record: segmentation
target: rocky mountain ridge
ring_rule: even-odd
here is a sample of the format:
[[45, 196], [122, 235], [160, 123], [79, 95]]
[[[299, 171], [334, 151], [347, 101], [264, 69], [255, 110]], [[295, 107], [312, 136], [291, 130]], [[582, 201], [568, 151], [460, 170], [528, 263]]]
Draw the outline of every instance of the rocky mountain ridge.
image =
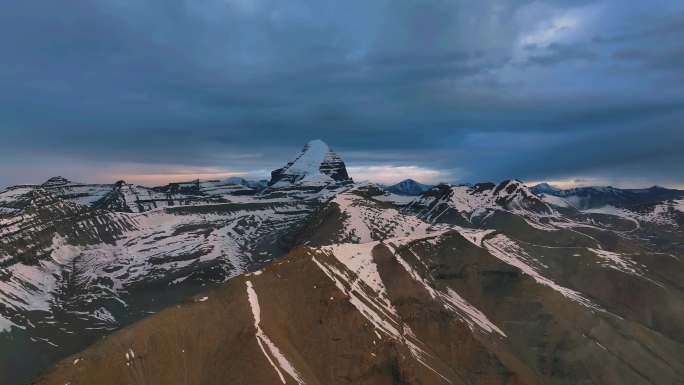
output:
[[[682, 378], [684, 303], [681, 285], [684, 274], [684, 203], [676, 198], [643, 204], [586, 208], [567, 205], [516, 180], [456, 186], [440, 184], [409, 200], [370, 183], [352, 183], [339, 156], [311, 148], [324, 148], [310, 142], [294, 161], [275, 171], [269, 187], [261, 189], [237, 180], [187, 182], [152, 188], [127, 184], [89, 185], [54, 177], [44, 184], [9, 188], [0, 193], [0, 373], [0, 384], [23, 384], [60, 359], [73, 354], [36, 381], [44, 384], [167, 383], [180, 377], [187, 383], [326, 383], [517, 383], [521, 384], [638, 383], [672, 384]], [[77, 352], [106, 335], [111, 335], [82, 353]]]
[[[299, 236], [308, 240], [309, 246], [295, 247], [287, 256], [258, 271], [231, 280], [223, 286], [149, 318], [60, 363], [36, 383], [43, 384], [96, 384], [111, 381], [142, 383], [171, 381], [182, 376], [192, 382], [215, 384], [247, 383], [262, 384], [489, 384], [493, 383], [536, 384], [662, 384], [681, 383], [684, 334], [680, 323], [684, 318], [684, 301], [677, 283], [684, 273], [681, 249], [668, 256], [657, 245], [629, 243], [639, 239], [627, 230], [604, 230], [627, 238], [613, 245], [609, 238], [595, 237], [596, 223], [578, 218], [557, 230], [528, 226], [528, 239], [518, 239], [508, 223], [494, 221], [489, 229], [452, 225], [446, 216], [438, 216], [430, 223], [379, 200], [384, 193], [373, 185], [359, 185], [336, 194]], [[480, 186], [469, 192], [479, 200], [501, 205], [500, 213], [522, 213], [520, 202], [527, 192], [513, 180], [494, 186]], [[581, 235], [564, 246], [558, 244], [575, 231]], [[462, 196], [452, 197], [451, 205], [462, 205]], [[627, 285], [633, 289], [627, 298], [620, 288]], [[558, 213], [543, 211], [534, 215], [555, 217]]]
[[634, 208], [643, 205], [650, 205], [659, 203], [664, 201], [682, 199], [684, 198], [684, 191], [673, 189], [669, 189], [657, 186], [639, 189], [622, 189], [609, 186], [601, 187], [581, 187], [565, 189], [560, 189], [552, 186], [546, 183], [542, 183], [531, 187], [531, 191], [538, 195], [549, 198], [556, 204], [560, 206], [571, 206], [578, 209], [591, 209], [608, 206], [621, 207], [629, 207]]

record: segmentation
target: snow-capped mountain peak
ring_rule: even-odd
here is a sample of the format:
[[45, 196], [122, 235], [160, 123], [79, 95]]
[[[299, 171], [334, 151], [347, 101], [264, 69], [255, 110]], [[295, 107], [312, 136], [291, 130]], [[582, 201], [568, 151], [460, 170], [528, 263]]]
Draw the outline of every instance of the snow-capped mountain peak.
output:
[[272, 172], [272, 177], [269, 185], [277, 187], [285, 186], [296, 183], [309, 182], [319, 182], [328, 183], [338, 181], [347, 181], [352, 180], [348, 175], [344, 162], [326, 143], [319, 139], [308, 142], [297, 156], [283, 167]]

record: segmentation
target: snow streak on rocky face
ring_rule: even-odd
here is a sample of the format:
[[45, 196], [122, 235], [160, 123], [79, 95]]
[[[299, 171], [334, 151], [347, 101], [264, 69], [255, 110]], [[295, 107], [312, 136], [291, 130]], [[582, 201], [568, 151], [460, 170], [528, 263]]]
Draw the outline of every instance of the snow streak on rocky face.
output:
[[484, 246], [488, 252], [506, 263], [519, 269], [525, 274], [531, 276], [534, 280], [541, 284], [550, 287], [564, 296], [584, 305], [590, 308], [600, 309], [596, 305], [582, 296], [582, 294], [574, 290], [561, 286], [539, 273], [539, 263], [514, 241], [502, 234], [498, 234], [483, 241]]
[[[432, 357], [425, 349], [425, 344], [418, 339], [408, 324], [404, 322], [398, 314], [392, 303], [386, 288], [378, 272], [376, 264], [373, 260], [372, 252], [379, 242], [373, 242], [364, 244], [356, 244], [336, 245], [320, 249], [328, 258], [312, 257], [313, 262], [332, 280], [340, 291], [347, 296], [349, 301], [375, 328], [383, 334], [403, 344], [417, 361], [441, 377], [445, 378], [429, 362]], [[334, 258], [335, 262], [330, 261]]]
[[[409, 245], [417, 242], [438, 243], [441, 236], [447, 231], [440, 231], [428, 236], [400, 237], [379, 242], [377, 241], [360, 244], [340, 244], [318, 248], [327, 258], [313, 256], [313, 260], [341, 291], [350, 296], [350, 302], [378, 328], [391, 337], [399, 339], [405, 338], [400, 327], [399, 317], [372, 254], [377, 247], [386, 248], [391, 251], [394, 259], [404, 269], [408, 276], [418, 284], [435, 300], [441, 303], [447, 309], [456, 313], [470, 326], [489, 333], [495, 332], [505, 337], [504, 332], [490, 321], [482, 312], [471, 305], [450, 287], [441, 292], [432, 280], [426, 268], [428, 261], [411, 249]], [[413, 265], [401, 256], [401, 252], [409, 252], [418, 265]]]
[[[372, 249], [379, 244], [376, 241], [363, 244], [343, 244], [325, 247], [321, 248], [322, 251], [336, 258], [339, 262], [343, 264], [347, 271], [352, 273], [352, 285], [351, 290], [358, 292], [370, 291], [373, 295], [375, 302], [379, 303], [379, 307], [386, 316], [396, 316], [396, 312], [391, 303], [386, 289], [375, 264], [372, 257]], [[357, 285], [364, 285], [363, 289]]]
[[640, 269], [636, 263], [627, 257], [615, 252], [605, 251], [607, 250], [596, 249], [590, 248], [589, 250], [598, 256], [606, 266], [630, 274], [641, 275]]
[[283, 384], [287, 383], [282, 371], [286, 373], [299, 384], [301, 385], [305, 384], [300, 375], [290, 362], [286, 358], [281, 351], [266, 334], [262, 329], [260, 325], [261, 319], [261, 312], [259, 304], [258, 296], [251, 281], [247, 280], [246, 283], [248, 300], [251, 308], [254, 320], [254, 327], [256, 330], [255, 336], [260, 349], [275, 371]]
[[[409, 275], [427, 291], [433, 299], [439, 300], [446, 309], [458, 314], [469, 326], [473, 330], [477, 329], [489, 333], [495, 332], [504, 337], [507, 337], [505, 333], [491, 321], [479, 310], [470, 304], [455, 291], [447, 287], [446, 292], [440, 292], [434, 288], [435, 284], [430, 282], [430, 276], [426, 271], [422, 274], [417, 271], [421, 266], [412, 267], [400, 254], [397, 246], [407, 246], [411, 243], [417, 241], [414, 239], [396, 239], [389, 241], [389, 245], [396, 259]], [[424, 267], [427, 265], [418, 254], [409, 247], [407, 249], [418, 262]], [[429, 242], [435, 240], [439, 241], [439, 234], [436, 237], [428, 240]]]

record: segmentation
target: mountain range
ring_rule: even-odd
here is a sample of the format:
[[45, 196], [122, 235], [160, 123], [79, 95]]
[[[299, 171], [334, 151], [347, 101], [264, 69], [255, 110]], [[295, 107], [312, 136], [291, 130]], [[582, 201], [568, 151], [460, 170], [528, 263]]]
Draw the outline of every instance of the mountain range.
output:
[[42, 184], [13, 186], [0, 194], [0, 384], [563, 384], [684, 384], [684, 191], [655, 187], [643, 190], [592, 187], [563, 190], [544, 184], [529, 187], [519, 180], [463, 185], [424, 185], [409, 180], [390, 187], [351, 180], [341, 157], [321, 140], [314, 140], [265, 183], [234, 179], [177, 183], [151, 188], [121, 182], [86, 185], [55, 176]]

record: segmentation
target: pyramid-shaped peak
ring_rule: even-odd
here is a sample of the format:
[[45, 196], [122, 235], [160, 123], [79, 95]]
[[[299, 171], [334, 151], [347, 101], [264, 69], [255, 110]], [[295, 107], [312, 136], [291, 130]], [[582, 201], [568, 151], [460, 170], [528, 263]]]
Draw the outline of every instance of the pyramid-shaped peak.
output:
[[322, 140], [316, 139], [308, 142], [297, 156], [283, 167], [272, 172], [272, 177], [269, 185], [274, 185], [278, 183], [285, 184], [289, 184], [308, 181], [318, 183], [325, 183], [339, 181], [346, 181], [351, 180], [347, 172], [345, 164], [339, 156]]

